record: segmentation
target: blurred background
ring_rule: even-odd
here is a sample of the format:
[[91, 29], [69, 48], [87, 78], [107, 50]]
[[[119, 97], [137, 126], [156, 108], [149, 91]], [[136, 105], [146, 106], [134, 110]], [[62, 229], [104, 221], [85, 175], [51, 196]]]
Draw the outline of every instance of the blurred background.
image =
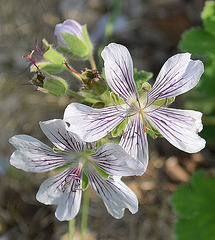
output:
[[[113, 1], [105, 0], [15, 0], [0, 0], [0, 240], [26, 240], [33, 239], [67, 240], [68, 222], [59, 222], [54, 216], [55, 206], [45, 206], [36, 201], [35, 196], [40, 184], [47, 178], [47, 174], [35, 174], [23, 172], [9, 166], [9, 158], [14, 149], [8, 142], [9, 138], [17, 134], [28, 134], [43, 141], [49, 143], [39, 128], [38, 122], [56, 118], [62, 118], [65, 107], [74, 100], [67, 96], [59, 98], [36, 91], [34, 87], [28, 84], [30, 79], [29, 64], [22, 56], [24, 52], [28, 53], [35, 48], [36, 43], [40, 44], [43, 38], [56, 45], [56, 40], [53, 33], [56, 24], [61, 23], [66, 19], [71, 18], [83, 24], [87, 24], [88, 30], [95, 45], [95, 58], [99, 60], [97, 51], [110, 42], [116, 42], [125, 45], [131, 53], [135, 67], [139, 70], [152, 71], [155, 78], [164, 62], [171, 56], [179, 52], [178, 45], [182, 33], [193, 26], [198, 26], [202, 24], [200, 14], [204, 5], [204, 0], [117, 0]], [[173, 147], [164, 139], [153, 139], [149, 137], [150, 162], [146, 173], [140, 177], [130, 177], [125, 179], [126, 184], [135, 192], [139, 200], [139, 210], [137, 214], [133, 215], [126, 211], [124, 217], [120, 220], [113, 219], [107, 212], [102, 200], [91, 192], [87, 239], [92, 240], [173, 240], [173, 224], [176, 218], [170, 206], [169, 199], [173, 190], [181, 183], [189, 182], [190, 174], [200, 167], [210, 170], [215, 169], [215, 165], [213, 161], [215, 149], [213, 143], [200, 153], [194, 154], [187, 154]], [[184, 108], [184, 95], [176, 98], [173, 107]], [[76, 69], [80, 71], [89, 64], [81, 62], [73, 62]], [[80, 221], [79, 213], [76, 224], [76, 239], [79, 239]], [[107, 23], [114, 23], [111, 30], [105, 27]], [[68, 83], [75, 86], [75, 79], [68, 79]]]

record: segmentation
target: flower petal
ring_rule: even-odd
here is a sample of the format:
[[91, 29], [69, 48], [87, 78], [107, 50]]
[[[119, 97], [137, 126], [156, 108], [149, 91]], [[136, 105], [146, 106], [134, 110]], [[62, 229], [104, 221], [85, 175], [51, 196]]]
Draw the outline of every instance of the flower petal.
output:
[[148, 163], [148, 143], [146, 134], [144, 131], [143, 126], [143, 122], [141, 116], [136, 116], [129, 118], [128, 124], [120, 141], [120, 146], [122, 146], [125, 151], [134, 158], [140, 161], [144, 166], [144, 171], [146, 170]]
[[92, 155], [92, 157], [97, 166], [106, 172], [107, 174], [117, 176], [125, 176], [138, 175], [142, 175], [145, 169], [142, 163], [132, 157], [126, 152], [124, 150], [122, 147], [116, 144], [112, 143], [108, 143], [103, 145]]
[[82, 192], [81, 190], [75, 190], [74, 188], [76, 179], [72, 179], [69, 185], [64, 189], [62, 189], [62, 184], [64, 184], [66, 179], [72, 171], [71, 169], [67, 169], [61, 173], [44, 181], [40, 187], [38, 192], [36, 196], [36, 198], [38, 201], [47, 205], [53, 204], [58, 206], [55, 214], [57, 218], [61, 221], [68, 220], [70, 220], [76, 216], [79, 211], [80, 207]]
[[159, 74], [153, 86], [148, 94], [149, 100], [149, 104], [153, 101], [177, 96], [188, 91], [196, 86], [201, 76], [204, 71], [204, 67], [202, 62], [198, 60], [195, 61], [190, 59], [191, 54], [187, 53], [183, 53], [181, 54], [177, 54], [168, 59], [165, 63], [161, 69]]
[[57, 38], [58, 44], [61, 46], [65, 46], [66, 48], [66, 45], [62, 37], [62, 32], [67, 32], [77, 37], [81, 40], [83, 41], [83, 37], [82, 26], [77, 22], [71, 19], [67, 19], [61, 24], [57, 24], [55, 28], [54, 34]]
[[108, 211], [113, 217], [118, 219], [123, 217], [125, 207], [126, 208], [128, 208], [130, 212], [134, 214], [138, 211], [138, 201], [136, 196], [121, 180], [117, 181], [114, 181], [113, 178], [105, 179], [102, 178], [96, 171], [97, 170], [92, 170], [88, 173], [89, 181], [89, 182], [94, 191], [102, 198], [106, 207]]
[[205, 140], [201, 138], [198, 134], [202, 129], [202, 125], [201, 121], [202, 113], [196, 111], [188, 110], [182, 110], [170, 108], [162, 107], [156, 109], [151, 107], [151, 110], [147, 114], [148, 119], [170, 143], [181, 150], [189, 153], [193, 153], [197, 152], [201, 150], [205, 147]]
[[67, 130], [68, 128], [67, 124], [62, 120], [60, 119], [53, 119], [55, 120], [43, 121], [45, 122], [40, 122], [40, 126], [42, 130], [44, 133], [48, 138], [58, 149], [71, 152], [81, 152], [85, 151], [85, 144], [80, 138], [78, 135]]
[[112, 90], [114, 92], [118, 95], [125, 100], [127, 100], [131, 98], [133, 98], [137, 99], [138, 97], [137, 91], [133, 76], [133, 64], [131, 56], [128, 50], [125, 46], [119, 44], [113, 43], [112, 43], [105, 47], [101, 54], [102, 57], [104, 61], [105, 73], [106, 79], [108, 84]]
[[9, 142], [17, 149], [12, 155], [10, 159], [10, 164], [19, 169], [21, 169], [28, 172], [43, 172], [52, 170], [65, 164], [70, 160], [70, 157], [65, 153], [55, 152], [49, 147], [43, 143], [36, 139], [30, 136], [26, 135], [17, 135], [9, 139]]
[[128, 114], [129, 110], [126, 105], [122, 105], [109, 107], [101, 109], [97, 109], [89, 107], [85, 105], [77, 103], [71, 103], [66, 107], [64, 115], [64, 120], [70, 124], [70, 130], [78, 134], [84, 141], [89, 142], [97, 141], [106, 135], [115, 128], [118, 124], [122, 122], [127, 114]]

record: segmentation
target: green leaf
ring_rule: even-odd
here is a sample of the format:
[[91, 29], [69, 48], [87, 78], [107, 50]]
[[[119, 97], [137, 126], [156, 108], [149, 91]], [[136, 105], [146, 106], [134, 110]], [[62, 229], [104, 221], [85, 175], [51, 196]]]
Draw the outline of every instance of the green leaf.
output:
[[206, 95], [205, 90], [203, 90], [203, 88], [202, 84], [206, 83], [208, 81], [207, 80], [203, 78], [197, 88], [191, 92], [186, 95], [185, 106], [186, 109], [194, 109], [203, 113], [203, 119], [202, 117], [203, 125], [203, 129], [200, 134], [200, 136], [207, 140], [208, 145], [210, 143], [214, 144], [215, 140], [215, 133], [214, 135], [215, 129], [215, 98], [214, 94], [213, 96]]
[[82, 181], [82, 189], [84, 190], [88, 187], [89, 181], [89, 180], [85, 172], [83, 170]]
[[175, 225], [175, 232], [178, 240], [197, 240], [205, 240], [209, 239], [211, 240], [215, 240], [215, 229], [214, 225], [215, 221], [215, 193], [214, 195], [215, 178], [207, 178], [204, 171], [199, 171], [194, 173], [191, 179], [191, 184], [186, 184], [179, 187], [175, 190], [172, 196], [171, 201], [172, 206], [174, 211], [178, 214], [179, 218]]
[[77, 37], [67, 32], [62, 32], [62, 36], [68, 48], [70, 53], [71, 53], [73, 57], [77, 57], [78, 59], [82, 59], [87, 58], [88, 54], [88, 49], [85, 43]]
[[113, 92], [110, 92], [110, 99], [114, 104], [119, 105], [125, 104], [125, 101]]
[[208, 125], [204, 124], [204, 127], [201, 133], [201, 137], [203, 137], [207, 142], [209, 146], [211, 142], [212, 145], [214, 145], [215, 141], [215, 133], [214, 135], [215, 129], [215, 124], [211, 125]]
[[153, 73], [144, 71], [142, 70], [143, 71], [138, 71], [135, 67], [134, 70], [133, 74], [136, 85], [138, 90], [140, 90], [142, 88], [142, 84], [147, 81], [151, 79], [153, 77]]
[[174, 102], [175, 98], [176, 97], [169, 97], [171, 98], [163, 99], [159, 100], [154, 103], [153, 104], [153, 105], [160, 106], [168, 106], [170, 104]]
[[179, 45], [179, 47], [182, 51], [189, 52], [190, 52], [196, 55], [197, 56], [214, 56], [215, 54], [215, 37], [211, 34], [198, 27], [199, 28], [193, 28], [189, 30], [184, 32], [182, 35], [182, 39]]
[[[204, 63], [205, 70], [204, 73], [201, 78], [200, 82], [198, 86], [198, 88], [202, 91], [208, 96], [214, 96], [215, 82], [215, 58], [209, 60]], [[214, 44], [215, 46], [215, 41]]]
[[97, 102], [93, 104], [92, 107], [93, 108], [95, 108], [100, 109], [105, 107], [105, 103], [103, 102]]
[[125, 119], [125, 120], [121, 122], [118, 126], [113, 129], [111, 133], [112, 136], [115, 137], [121, 136], [127, 125], [127, 119]]
[[206, 0], [204, 9], [201, 15], [202, 21], [203, 19], [203, 24], [206, 30], [212, 34], [215, 35], [215, 2], [213, 1], [207, 1]]
[[59, 77], [54, 76], [52, 77], [45, 78], [44, 83], [44, 88], [48, 90], [48, 92], [56, 96], [64, 96], [66, 93], [68, 86], [65, 80]]
[[150, 127], [146, 125], [146, 131], [151, 137], [155, 139], [155, 138], [159, 137], [163, 137], [161, 133], [152, 125], [151, 125], [149, 121]]
[[103, 177], [103, 178], [108, 179], [108, 177], [111, 175], [109, 175], [103, 170], [96, 165], [94, 165], [94, 166], [99, 174]]

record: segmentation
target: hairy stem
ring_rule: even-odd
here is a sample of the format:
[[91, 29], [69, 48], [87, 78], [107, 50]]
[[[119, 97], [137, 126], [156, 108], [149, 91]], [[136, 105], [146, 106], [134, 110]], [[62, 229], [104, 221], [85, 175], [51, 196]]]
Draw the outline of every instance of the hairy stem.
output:
[[95, 61], [92, 55], [90, 53], [89, 57], [90, 65], [91, 63], [92, 70], [96, 70], [97, 68]]

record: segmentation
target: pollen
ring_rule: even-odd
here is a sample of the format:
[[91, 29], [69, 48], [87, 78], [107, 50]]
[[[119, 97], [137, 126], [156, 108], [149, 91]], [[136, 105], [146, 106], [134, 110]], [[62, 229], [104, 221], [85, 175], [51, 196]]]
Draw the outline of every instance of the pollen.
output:
[[71, 190], [72, 192], [76, 192], [76, 190], [82, 190], [81, 185], [81, 168], [78, 168], [74, 170], [69, 174], [68, 175], [64, 180], [61, 185], [61, 190], [64, 192], [71, 184]]

